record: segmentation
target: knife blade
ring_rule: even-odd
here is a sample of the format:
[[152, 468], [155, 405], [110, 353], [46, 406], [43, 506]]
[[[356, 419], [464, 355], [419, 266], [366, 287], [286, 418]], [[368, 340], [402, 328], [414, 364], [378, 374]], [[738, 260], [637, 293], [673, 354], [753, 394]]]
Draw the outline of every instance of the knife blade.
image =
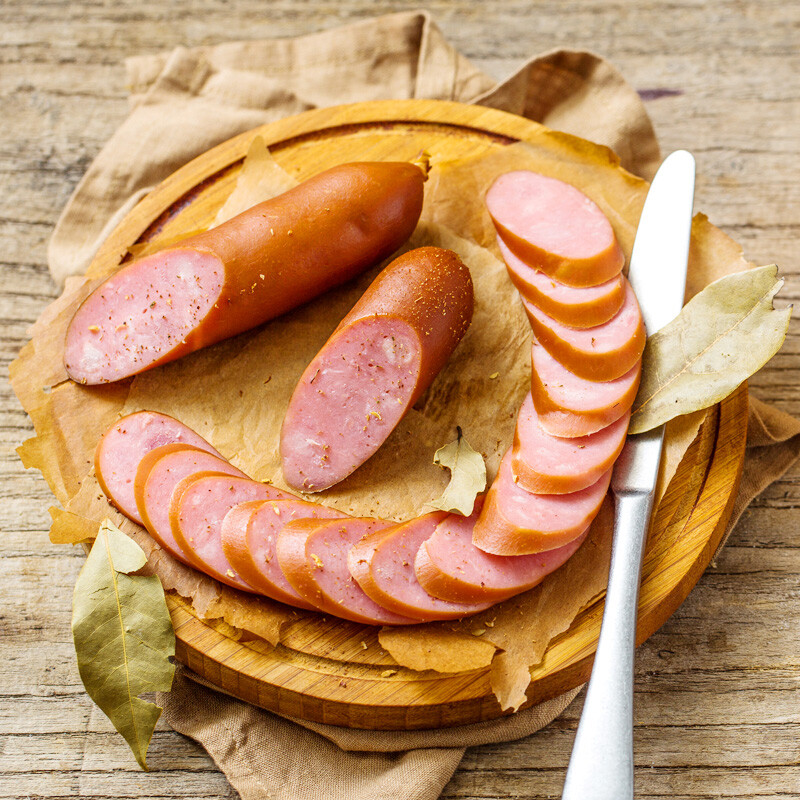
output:
[[[652, 431], [629, 436], [614, 468], [611, 485], [615, 500], [615, 522], [610, 568], [602, 625], [591, 676], [565, 780], [562, 800], [632, 800], [634, 796], [633, 727], [633, 676], [638, 596], [644, 543], [650, 519], [663, 446], [664, 425]], [[687, 151], [675, 151], [663, 161], [651, 185], [640, 218], [630, 262], [628, 278], [636, 294], [648, 335], [662, 328], [680, 312], [684, 298], [689, 249], [695, 178], [695, 160]]]

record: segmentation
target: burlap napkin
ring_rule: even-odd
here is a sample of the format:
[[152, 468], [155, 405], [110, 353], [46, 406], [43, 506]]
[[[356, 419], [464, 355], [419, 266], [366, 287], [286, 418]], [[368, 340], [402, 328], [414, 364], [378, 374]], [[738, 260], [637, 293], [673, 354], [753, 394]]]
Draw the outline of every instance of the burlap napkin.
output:
[[[62, 214], [50, 243], [48, 255], [53, 278], [61, 285], [67, 276], [83, 272], [103, 239], [144, 194], [182, 164], [231, 136], [270, 121], [319, 106], [374, 99], [431, 98], [478, 103], [510, 111], [613, 148], [629, 171], [650, 179], [660, 159], [655, 133], [638, 95], [612, 66], [594, 54], [558, 50], [532, 59], [508, 79], [497, 85], [452, 48], [426, 13], [400, 13], [301, 38], [224, 44], [131, 59], [127, 62], [132, 112], [90, 167]], [[527, 736], [552, 721], [571, 701], [578, 690], [501, 720], [446, 730], [406, 732], [364, 732], [287, 719], [247, 705], [207, 687], [196, 675], [178, 673], [171, 693], [158, 696], [167, 724], [202, 743], [244, 800], [283, 798], [295, 800], [434, 800], [457, 768], [465, 747]], [[751, 401], [747, 462], [731, 526], [756, 494], [783, 473], [800, 455], [800, 422], [757, 401]]]

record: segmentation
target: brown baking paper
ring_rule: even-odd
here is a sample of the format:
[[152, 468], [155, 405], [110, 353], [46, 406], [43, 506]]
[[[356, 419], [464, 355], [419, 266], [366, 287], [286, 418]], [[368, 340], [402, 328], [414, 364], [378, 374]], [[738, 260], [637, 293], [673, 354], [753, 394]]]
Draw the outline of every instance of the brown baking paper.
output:
[[[457, 425], [486, 462], [490, 482], [511, 440], [517, 411], [530, 385], [530, 330], [521, 303], [497, 254], [494, 233], [481, 201], [494, 176], [510, 169], [532, 169], [574, 183], [608, 214], [627, 256], [648, 184], [619, 168], [614, 155], [605, 148], [541, 128], [531, 145], [515, 144], [474, 160], [432, 163], [422, 220], [405, 249], [431, 243], [455, 250], [472, 271], [476, 302], [472, 325], [443, 371], [374, 457], [341, 484], [310, 498], [352, 514], [404, 521], [422, 512], [447, 484], [447, 474], [431, 462], [436, 449], [455, 437]], [[32, 340], [12, 367], [14, 387], [33, 419], [38, 436], [20, 448], [24, 462], [42, 471], [66, 511], [54, 511], [53, 541], [79, 541], [111, 511], [91, 469], [93, 450], [102, 432], [117, 417], [143, 408], [170, 414], [201, 434], [236, 465], [253, 477], [283, 487], [277, 444], [286, 405], [302, 371], [377, 273], [378, 266], [355, 281], [257, 329], [116, 385], [86, 388], [67, 380], [61, 364], [64, 330], [76, 306], [96, 282], [74, 280], [34, 327]], [[567, 629], [577, 613], [605, 590], [612, 518], [606, 504], [593, 525], [589, 539], [568, 564], [536, 588], [467, 620], [382, 630], [379, 643], [403, 667], [451, 672], [491, 667], [491, 685], [503, 708], [517, 708], [524, 702], [532, 665], [538, 664], [550, 639]], [[308, 613], [230, 589], [174, 560], [139, 526], [112, 510], [113, 521], [142, 547], [165, 588], [190, 602], [195, 613], [238, 632], [245, 631], [274, 646], [286, 625]], [[233, 194], [218, 215], [216, 223], [289, 187], [292, 180], [255, 141]], [[701, 219], [692, 251], [693, 286], [700, 288], [706, 277], [730, 270], [738, 248], [720, 246], [721, 233]], [[697, 432], [702, 417], [672, 424], [662, 480], [665, 486]]]

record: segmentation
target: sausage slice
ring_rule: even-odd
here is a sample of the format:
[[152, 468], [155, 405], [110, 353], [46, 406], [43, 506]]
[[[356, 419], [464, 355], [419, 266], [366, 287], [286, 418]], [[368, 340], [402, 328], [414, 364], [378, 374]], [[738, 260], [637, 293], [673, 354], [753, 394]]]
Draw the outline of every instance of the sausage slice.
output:
[[541, 427], [530, 393], [525, 399], [518, 415], [511, 455], [511, 466], [513, 477], [520, 488], [536, 494], [566, 494], [584, 489], [593, 484], [612, 467], [622, 449], [626, 438], [630, 412], [626, 412], [621, 418], [603, 429], [587, 436], [567, 438], [553, 436]]
[[303, 373], [289, 403], [282, 428], [280, 446], [284, 478], [290, 486], [310, 493], [326, 489], [347, 477], [379, 448], [400, 420], [437, 375], [468, 328], [473, 311], [473, 290], [469, 271], [454, 252], [429, 246], [405, 253], [384, 269], [348, 314]]
[[602, 284], [621, 272], [625, 259], [610, 222], [600, 208], [589, 198], [572, 185], [534, 172], [521, 170], [503, 174], [496, 179], [486, 194], [486, 205], [498, 234], [512, 252], [528, 265], [567, 285], [581, 287]]
[[144, 526], [157, 542], [175, 557], [187, 564], [194, 565], [189, 555], [175, 539], [170, 521], [169, 512], [177, 486], [188, 477], [201, 473], [227, 474], [247, 478], [245, 474], [223, 459], [205, 451], [172, 445], [167, 445], [153, 451], [141, 461], [136, 477], [136, 503]]
[[222, 550], [221, 529], [224, 517], [235, 505], [254, 500], [283, 499], [291, 496], [286, 493], [269, 485], [241, 477], [202, 472], [183, 479], [174, 490], [169, 515], [174, 538], [186, 554], [193, 566], [214, 578], [235, 588], [256, 592], [253, 587], [236, 574]]
[[321, 611], [359, 623], [377, 625], [391, 625], [414, 624], [420, 620], [397, 614], [379, 605], [366, 595], [350, 573], [347, 562], [349, 549], [364, 536], [378, 530], [390, 527], [393, 523], [381, 520], [365, 518], [350, 518], [343, 520], [297, 520], [287, 523], [278, 534], [277, 551], [280, 566], [289, 582], [299, 594]]
[[348, 556], [349, 571], [367, 595], [380, 605], [394, 612], [425, 621], [461, 618], [488, 608], [494, 602], [450, 602], [431, 595], [420, 585], [415, 572], [415, 561], [421, 545], [432, 536], [437, 526], [448, 515], [444, 512], [436, 511], [386, 529], [379, 530], [363, 538], [352, 547]]
[[624, 285], [621, 273], [596, 286], [586, 287], [572, 287], [557, 281], [545, 273], [527, 265], [513, 253], [503, 241], [498, 238], [498, 245], [504, 258], [511, 281], [522, 296], [547, 314], [563, 324], [578, 328], [591, 327], [609, 321], [620, 309], [624, 299]]
[[606, 323], [589, 328], [581, 329], [566, 326], [546, 314], [524, 299], [523, 303], [536, 339], [550, 354], [570, 371], [582, 378], [594, 381], [609, 381], [620, 377], [629, 371], [640, 359], [645, 345], [646, 333], [637, 300], [629, 283], [625, 280], [625, 300], [619, 312]]
[[124, 417], [109, 427], [96, 446], [94, 462], [96, 476], [103, 491], [114, 506], [131, 519], [141, 525], [145, 524], [137, 508], [134, 490], [134, 483], [138, 467], [143, 457], [152, 450], [163, 445], [173, 443], [185, 443], [223, 458], [206, 440], [179, 421], [167, 415], [150, 411], [139, 411]]
[[495, 603], [532, 588], [571, 557], [586, 538], [586, 531], [567, 544], [552, 550], [529, 555], [505, 556], [487, 554], [475, 546], [472, 536], [478, 512], [469, 517], [451, 514], [440, 523], [431, 537], [422, 544], [416, 557], [415, 568], [420, 585], [431, 594], [452, 602]]
[[641, 362], [637, 361], [629, 371], [619, 378], [604, 383], [581, 378], [568, 370], [534, 339], [532, 347], [531, 395], [541, 426], [553, 436], [568, 437], [579, 437], [591, 434], [611, 424], [629, 411], [634, 401], [638, 389], [641, 372]]
[[582, 490], [568, 494], [533, 494], [524, 490], [514, 481], [511, 465], [511, 451], [503, 457], [497, 477], [487, 493], [485, 502], [474, 528], [473, 543], [484, 552], [499, 555], [524, 555], [556, 549], [574, 540], [585, 531], [598, 511], [608, 489], [612, 470], [608, 470], [596, 483]]
[[246, 502], [231, 509], [223, 520], [221, 531], [222, 549], [234, 571], [259, 592], [273, 599], [307, 610], [316, 610], [314, 606], [302, 598], [287, 580], [279, 566], [276, 550], [277, 537], [283, 525], [294, 519], [320, 519], [343, 518], [347, 515], [330, 508], [298, 500], [290, 499]]

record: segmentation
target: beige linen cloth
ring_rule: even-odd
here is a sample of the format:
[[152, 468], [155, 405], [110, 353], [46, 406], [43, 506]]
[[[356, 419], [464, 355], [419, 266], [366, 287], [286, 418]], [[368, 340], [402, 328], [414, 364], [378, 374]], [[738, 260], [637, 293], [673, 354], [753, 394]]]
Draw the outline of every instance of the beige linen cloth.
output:
[[[557, 51], [533, 58], [500, 85], [474, 67], [447, 43], [427, 13], [395, 14], [296, 39], [232, 43], [134, 58], [127, 62], [132, 111], [90, 167], [64, 211], [49, 245], [49, 263], [56, 282], [84, 271], [100, 243], [142, 196], [181, 165], [227, 138], [270, 121], [316, 107], [373, 99], [432, 98], [482, 104], [509, 111], [612, 147], [629, 171], [650, 179], [661, 157], [654, 131], [638, 95], [609, 63], [587, 52]], [[286, 799], [297, 800], [435, 800], [455, 770], [467, 746], [510, 740], [529, 735], [550, 722], [571, 702], [578, 690], [498, 721], [442, 730], [406, 732], [364, 732], [287, 719], [246, 704], [208, 688], [184, 670], [177, 675], [172, 692], [158, 696], [168, 725], [202, 743], [244, 800]], [[746, 467], [731, 526], [755, 495], [784, 472], [800, 455], [800, 422], [752, 399]]]

